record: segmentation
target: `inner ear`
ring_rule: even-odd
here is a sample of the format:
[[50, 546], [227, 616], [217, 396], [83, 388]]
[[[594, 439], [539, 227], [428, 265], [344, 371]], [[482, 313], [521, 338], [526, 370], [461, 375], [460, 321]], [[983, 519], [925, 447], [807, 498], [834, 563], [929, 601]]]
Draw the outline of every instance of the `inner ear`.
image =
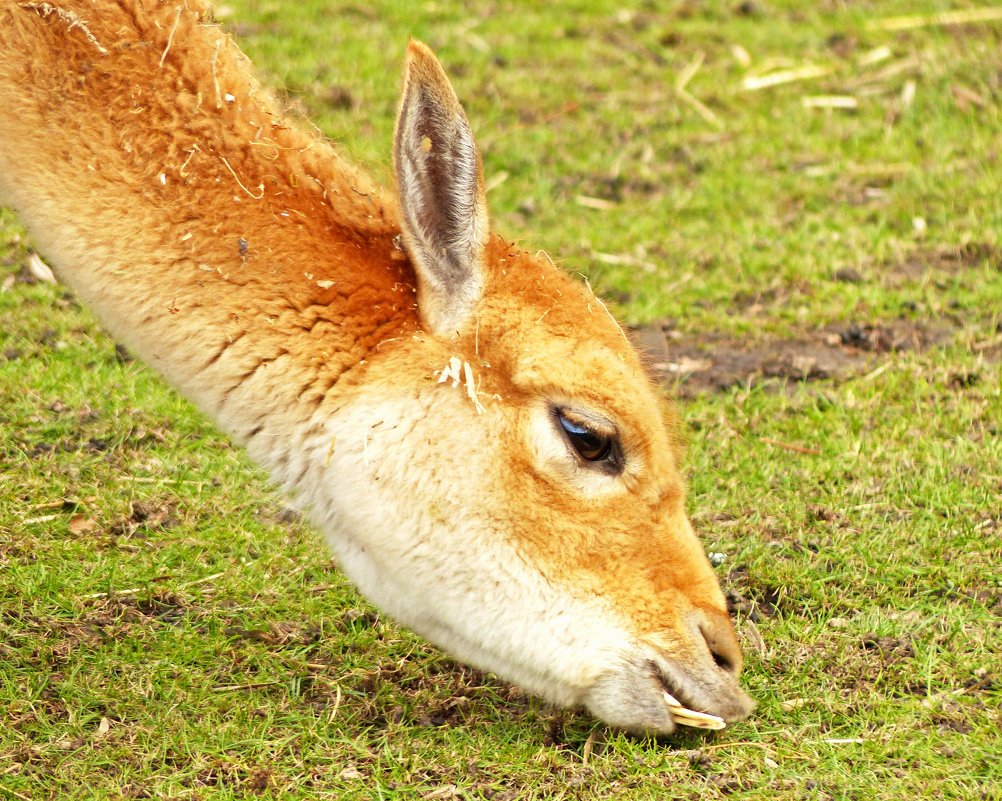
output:
[[424, 324], [435, 334], [451, 334], [463, 327], [472, 317], [484, 287], [484, 252], [489, 230], [481, 162], [468, 121], [456, 95], [435, 55], [425, 45], [412, 40], [408, 47], [402, 96], [394, 136], [394, 166], [400, 202], [402, 237], [416, 271], [419, 309]]

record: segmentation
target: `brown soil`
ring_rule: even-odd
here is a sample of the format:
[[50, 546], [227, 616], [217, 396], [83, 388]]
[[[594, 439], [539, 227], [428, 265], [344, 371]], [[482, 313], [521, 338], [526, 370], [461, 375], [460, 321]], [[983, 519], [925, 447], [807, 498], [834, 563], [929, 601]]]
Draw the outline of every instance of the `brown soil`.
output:
[[987, 243], [972, 242], [962, 246], [919, 249], [908, 254], [905, 258], [873, 265], [873, 272], [882, 279], [884, 285], [894, 287], [910, 282], [918, 281], [929, 274], [954, 275], [988, 265], [1002, 272], [1002, 249]]
[[950, 342], [953, 330], [944, 324], [931, 324], [902, 319], [880, 322], [830, 325], [813, 331], [799, 332], [789, 338], [738, 339], [717, 334], [686, 334], [673, 329], [667, 324], [656, 324], [631, 330], [630, 335], [651, 369], [678, 397], [689, 398], [771, 378], [805, 381], [829, 378], [846, 378], [863, 373], [891, 353], [918, 350]]

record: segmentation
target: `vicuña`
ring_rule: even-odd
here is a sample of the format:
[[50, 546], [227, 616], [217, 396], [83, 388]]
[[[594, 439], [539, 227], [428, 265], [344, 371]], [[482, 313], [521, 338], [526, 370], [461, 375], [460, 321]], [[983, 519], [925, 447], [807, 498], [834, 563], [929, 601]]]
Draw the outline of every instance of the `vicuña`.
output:
[[634, 732], [671, 733], [681, 704], [732, 722], [747, 715], [753, 704], [738, 684], [742, 655], [717, 581], [687, 517], [675, 425], [623, 332], [597, 298], [542, 257], [525, 252], [490, 231], [480, 158], [466, 117], [438, 60], [422, 43], [409, 43], [393, 147], [396, 192], [382, 189], [317, 134], [285, 116], [229, 36], [214, 26], [203, 0], [0, 0], [0, 198], [18, 213], [47, 259], [112, 332], [209, 414], [303, 505], [354, 582], [376, 605], [467, 663], [495, 673], [559, 705], [583, 706], [608, 723]]

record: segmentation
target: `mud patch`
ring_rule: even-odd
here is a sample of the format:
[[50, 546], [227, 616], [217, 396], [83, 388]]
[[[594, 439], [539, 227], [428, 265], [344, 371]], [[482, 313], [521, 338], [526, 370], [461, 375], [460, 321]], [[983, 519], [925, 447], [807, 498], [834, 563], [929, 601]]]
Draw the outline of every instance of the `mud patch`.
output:
[[148, 533], [166, 529], [179, 525], [181, 521], [178, 516], [178, 510], [180, 505], [175, 498], [144, 501], [138, 500], [130, 501], [129, 513], [111, 525], [109, 532], [113, 537], [122, 538], [143, 538]]
[[729, 615], [739, 614], [755, 623], [761, 622], [765, 618], [781, 616], [792, 612], [787, 596], [782, 588], [755, 580], [751, 575], [746, 565], [741, 565], [729, 572], [726, 584], [727, 588], [726, 597]]
[[260, 642], [274, 650], [312, 645], [322, 640], [322, 631], [321, 627], [308, 621], [300, 622], [278, 622], [270, 621], [268, 630], [249, 630], [238, 627], [227, 627], [224, 632], [230, 636], [250, 641]]
[[864, 650], [878, 652], [885, 663], [891, 663], [902, 659], [915, 657], [915, 650], [910, 639], [905, 636], [899, 637], [887, 636], [881, 637], [876, 634], [865, 634], [860, 641], [860, 647]]
[[801, 381], [847, 378], [871, 369], [879, 354], [919, 350], [949, 342], [954, 330], [945, 325], [935, 325], [909, 320], [894, 320], [885, 322], [850, 322], [802, 333], [787, 339], [741, 340], [714, 333], [693, 335], [680, 332], [665, 323], [630, 330], [631, 338], [656, 376], [672, 387], [676, 397], [687, 398], [746, 385], [773, 378]]
[[886, 286], [898, 287], [908, 282], [919, 281], [931, 272], [952, 275], [989, 266], [1002, 272], [1002, 249], [989, 243], [972, 242], [961, 246], [926, 249], [919, 249], [896, 261], [881, 262], [875, 265], [875, 269]]

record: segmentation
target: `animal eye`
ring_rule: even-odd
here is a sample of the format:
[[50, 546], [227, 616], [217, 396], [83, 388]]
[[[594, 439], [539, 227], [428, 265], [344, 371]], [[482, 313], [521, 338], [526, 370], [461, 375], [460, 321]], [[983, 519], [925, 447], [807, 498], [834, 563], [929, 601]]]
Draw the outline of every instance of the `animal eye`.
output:
[[582, 459], [589, 462], [599, 462], [612, 461], [615, 456], [614, 445], [616, 438], [613, 433], [597, 431], [580, 420], [571, 418], [564, 411], [558, 411], [557, 416], [561, 427], [571, 445]]

